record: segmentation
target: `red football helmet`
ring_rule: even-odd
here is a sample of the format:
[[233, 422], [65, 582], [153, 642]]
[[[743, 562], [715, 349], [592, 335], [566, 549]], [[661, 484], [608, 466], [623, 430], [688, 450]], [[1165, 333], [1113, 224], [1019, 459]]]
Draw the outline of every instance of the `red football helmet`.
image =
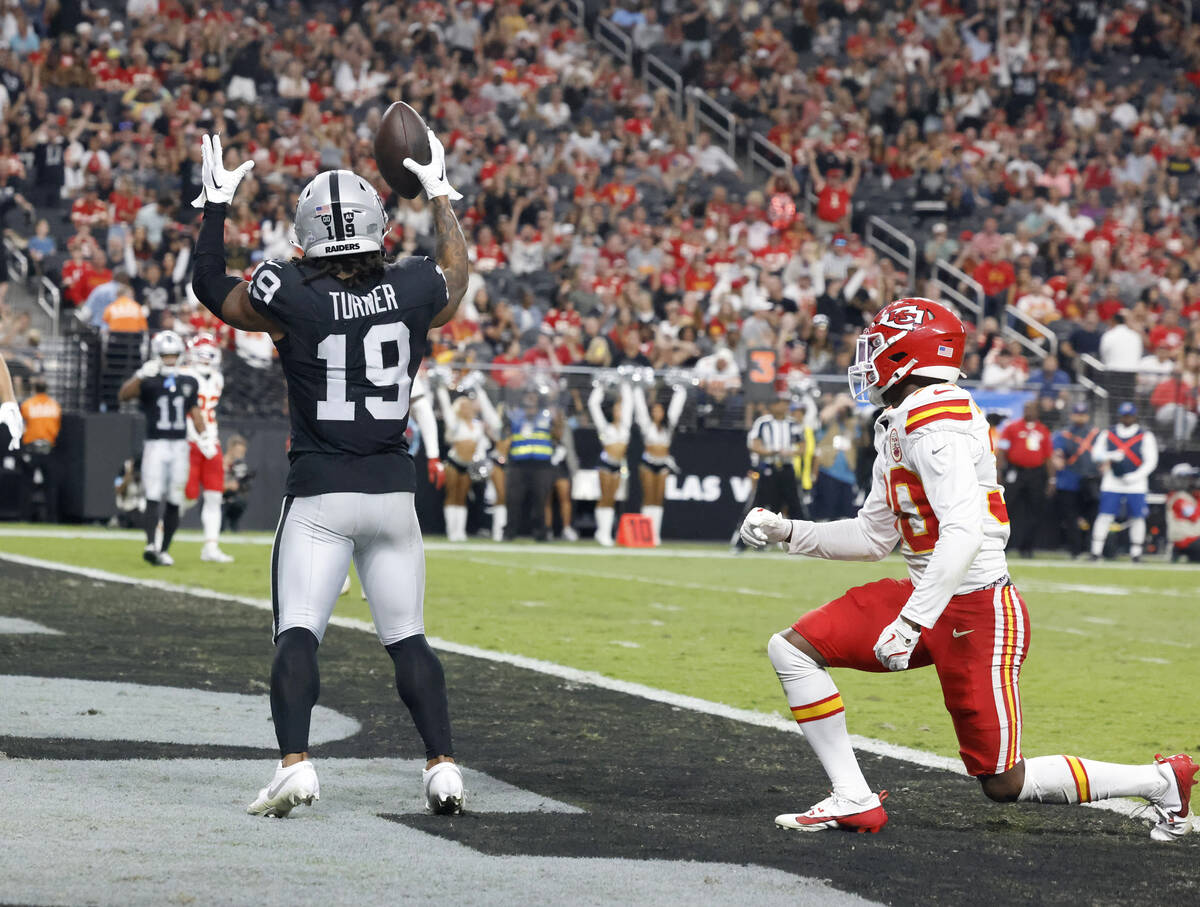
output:
[[910, 297], [897, 300], [884, 307], [858, 339], [855, 360], [848, 370], [851, 391], [856, 401], [882, 404], [882, 394], [908, 376], [930, 377], [952, 382], [958, 380], [965, 351], [966, 331], [960, 319], [942, 304], [920, 297]]

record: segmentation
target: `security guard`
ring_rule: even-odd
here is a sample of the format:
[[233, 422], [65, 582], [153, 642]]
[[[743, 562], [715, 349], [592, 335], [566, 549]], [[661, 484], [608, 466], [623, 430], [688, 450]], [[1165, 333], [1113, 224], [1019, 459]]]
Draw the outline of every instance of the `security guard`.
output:
[[1090, 516], [1094, 511], [1097, 499], [1096, 481], [1097, 469], [1091, 457], [1091, 448], [1100, 430], [1090, 425], [1088, 403], [1080, 401], [1073, 405], [1067, 426], [1055, 433], [1052, 438], [1056, 476], [1054, 498], [1054, 511], [1071, 557], [1079, 557], [1086, 549], [1085, 533], [1090, 529]]
[[523, 396], [522, 407], [508, 414], [511, 441], [506, 466], [508, 508], [510, 517], [504, 536], [506, 540], [513, 540], [518, 533], [524, 513], [530, 512], [530, 524], [532, 533], [536, 541], [548, 541], [548, 532], [545, 522], [545, 506], [554, 481], [554, 470], [552, 462], [557, 440], [562, 435], [562, 425], [549, 408], [540, 407], [537, 393], [531, 392]]

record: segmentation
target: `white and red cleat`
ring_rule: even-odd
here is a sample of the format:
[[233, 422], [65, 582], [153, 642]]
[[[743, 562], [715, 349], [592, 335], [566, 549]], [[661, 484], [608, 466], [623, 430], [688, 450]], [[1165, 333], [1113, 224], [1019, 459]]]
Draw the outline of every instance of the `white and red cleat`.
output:
[[782, 828], [806, 831], [817, 831], [829, 829], [839, 829], [860, 833], [878, 833], [889, 820], [881, 802], [888, 797], [887, 790], [872, 795], [864, 799], [856, 801], [833, 794], [804, 813], [778, 815], [775, 820], [776, 825]]
[[1189, 815], [1190, 800], [1192, 789], [1197, 783], [1196, 775], [1200, 770], [1200, 766], [1188, 755], [1183, 753], [1167, 757], [1156, 754], [1155, 759], [1160, 771], [1168, 782], [1167, 792], [1161, 800], [1151, 803], [1160, 818], [1151, 831], [1151, 839], [1157, 841], [1173, 841], [1187, 833], [1194, 821]]

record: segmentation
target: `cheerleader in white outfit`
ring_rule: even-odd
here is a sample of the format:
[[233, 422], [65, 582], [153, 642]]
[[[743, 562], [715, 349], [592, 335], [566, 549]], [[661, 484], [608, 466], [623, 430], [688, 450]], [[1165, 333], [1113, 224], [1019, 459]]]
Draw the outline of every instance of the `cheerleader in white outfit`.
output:
[[659, 544], [667, 473], [671, 470], [670, 448], [674, 433], [686, 401], [687, 391], [683, 386], [675, 386], [669, 405], [665, 407], [659, 401], [648, 407], [644, 389], [639, 386], [634, 392], [635, 418], [643, 440], [643, 453], [639, 471], [642, 493], [642, 513], [649, 518], [653, 526], [655, 545]]
[[503, 541], [507, 521], [506, 492], [504, 467], [509, 441], [505, 436], [502, 418], [490, 400], [481, 382], [474, 391], [479, 413], [484, 423], [487, 435], [491, 443], [491, 449], [488, 455], [491, 465], [488, 475], [496, 497], [492, 511], [492, 537], [495, 542]]
[[485, 456], [489, 445], [484, 422], [479, 418], [475, 401], [465, 395], [452, 402], [445, 385], [439, 385], [436, 392], [444, 421], [446, 448], [446, 478], [444, 511], [447, 539], [453, 542], [466, 541], [467, 499], [471, 484], [470, 467], [475, 458]]
[[611, 419], [606, 417], [603, 408], [605, 388], [601, 383], [594, 386], [588, 400], [588, 408], [603, 448], [599, 464], [600, 497], [595, 511], [597, 528], [595, 538], [603, 546], [612, 546], [616, 496], [620, 485], [621, 473], [625, 463], [633, 418], [632, 395], [628, 382], [620, 385], [619, 398], [612, 402]]

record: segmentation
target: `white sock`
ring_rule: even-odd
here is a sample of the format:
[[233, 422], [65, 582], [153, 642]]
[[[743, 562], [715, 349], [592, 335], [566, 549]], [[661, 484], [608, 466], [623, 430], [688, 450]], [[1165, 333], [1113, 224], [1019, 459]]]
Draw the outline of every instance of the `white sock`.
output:
[[1104, 548], [1113, 519], [1113, 515], [1101, 513], [1097, 515], [1093, 525], [1091, 553], [1096, 556], [1102, 555]]
[[771, 637], [767, 648], [768, 654], [779, 678], [792, 713], [830, 780], [834, 793], [855, 801], [861, 801], [871, 796], [872, 792], [863, 775], [851, 746], [841, 697], [828, 671], [819, 666], [810, 656], [796, 648], [779, 632]]
[[205, 543], [216, 545], [220, 537], [221, 520], [222, 492], [213, 490], [204, 490], [202, 494], [201, 518]]
[[446, 537], [448, 541], [455, 541], [455, 506], [446, 504], [443, 509]]
[[1058, 803], [1073, 804], [1120, 797], [1137, 796], [1150, 800], [1158, 800], [1167, 793], [1169, 783], [1156, 764], [1144, 765], [1128, 765], [1108, 763], [1066, 755], [1055, 755], [1025, 759], [1025, 777], [1019, 800], [1025, 802]]
[[661, 537], [660, 532], [663, 514], [663, 507], [660, 505], [647, 505], [642, 508], [643, 514], [649, 518], [653, 527], [653, 538], [656, 545], [661, 544]]
[[507, 507], [504, 505], [495, 505], [492, 511], [492, 537], [494, 541], [502, 541], [507, 523]]
[[612, 542], [612, 531], [614, 520], [615, 510], [611, 507], [597, 507], [595, 511], [596, 527], [596, 537], [597, 541], [608, 542]]
[[1143, 517], [1138, 519], [1134, 519], [1129, 522], [1129, 533], [1131, 552], [1131, 557], [1140, 557], [1143, 551], [1146, 534], [1146, 521]]
[[466, 532], [466, 525], [468, 513], [466, 506], [462, 505], [455, 506], [456, 534], [456, 541], [466, 541], [467, 537]]

